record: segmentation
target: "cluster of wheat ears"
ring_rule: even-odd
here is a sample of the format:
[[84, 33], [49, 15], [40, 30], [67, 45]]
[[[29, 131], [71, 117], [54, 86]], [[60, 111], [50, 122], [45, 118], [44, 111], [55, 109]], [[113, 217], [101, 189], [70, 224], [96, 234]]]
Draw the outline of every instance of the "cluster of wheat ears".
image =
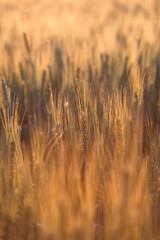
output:
[[[23, 41], [21, 58], [16, 58], [16, 53], [13, 47], [6, 43], [4, 52], [4, 60], [0, 67], [0, 239], [9, 240], [63, 240], [67, 239], [84, 240], [143, 240], [159, 239], [160, 233], [160, 199], [159, 195], [160, 185], [159, 159], [160, 153], [160, 55], [158, 50], [152, 51], [153, 46], [143, 42], [143, 39], [138, 39], [135, 44], [136, 54], [134, 61], [125, 53], [126, 43], [124, 36], [116, 35], [121, 47], [116, 54], [98, 53], [94, 45], [89, 46], [81, 40], [77, 40], [70, 55], [68, 52], [64, 42], [52, 38], [49, 43], [49, 50], [51, 54], [46, 56], [46, 46], [37, 52], [32, 52], [32, 44], [28, 35], [24, 33], [22, 37]], [[87, 61], [83, 61], [83, 55], [80, 51], [87, 52]], [[82, 61], [78, 60], [77, 54], [81, 56]], [[47, 64], [43, 64], [46, 60]]]

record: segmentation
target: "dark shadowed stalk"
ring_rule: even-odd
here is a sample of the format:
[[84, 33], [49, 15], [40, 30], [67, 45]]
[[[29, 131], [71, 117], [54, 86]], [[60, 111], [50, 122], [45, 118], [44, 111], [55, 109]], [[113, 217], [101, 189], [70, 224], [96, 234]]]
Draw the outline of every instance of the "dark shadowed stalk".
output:
[[79, 80], [80, 78], [80, 67], [77, 67], [77, 74], [76, 75]]
[[53, 81], [53, 75], [52, 70], [50, 65], [48, 65], [49, 77], [51, 84]]
[[138, 64], [140, 71], [140, 73], [142, 73], [143, 61], [143, 53], [141, 51], [139, 55], [137, 62], [138, 60]]
[[36, 72], [36, 67], [34, 63], [32, 63], [32, 80], [33, 92], [32, 97], [33, 97], [32, 101], [31, 105], [32, 103], [33, 118], [33, 129], [35, 129], [35, 118], [34, 114], [36, 109], [37, 93], [37, 87]]
[[66, 101], [64, 95], [62, 97], [62, 122], [63, 134], [64, 132], [63, 137], [63, 141], [67, 133], [67, 121], [66, 123], [67, 116], [65, 108], [65, 103]]
[[126, 56], [124, 65], [122, 74], [120, 78], [119, 86], [121, 90], [122, 98], [122, 103], [123, 105], [124, 97], [124, 87], [126, 87], [128, 80], [128, 56]]
[[105, 55], [101, 54], [101, 72], [100, 83], [103, 82], [105, 74], [105, 65], [104, 56]]
[[160, 126], [159, 127], [160, 123], [160, 60], [157, 60], [156, 70], [155, 83], [155, 103], [156, 107], [155, 116], [156, 119], [155, 120], [158, 125], [158, 129]]
[[55, 58], [55, 74], [54, 78], [56, 82], [56, 87], [57, 87], [56, 91], [60, 91], [62, 86], [63, 76], [64, 68], [63, 59], [63, 55], [62, 48], [57, 46], [55, 49], [55, 54], [54, 52]]
[[73, 103], [74, 103], [74, 114], [76, 121], [76, 122], [78, 126], [79, 127], [80, 127], [79, 114], [78, 115], [79, 111], [79, 110], [81, 107], [80, 91], [80, 82], [78, 78], [75, 78], [73, 82], [74, 91], [75, 95]]
[[87, 129], [87, 121], [86, 116], [84, 112], [82, 112], [81, 117], [81, 121], [82, 137], [83, 152], [84, 160], [84, 177], [86, 186], [87, 188], [87, 145], [88, 141], [87, 136], [88, 136]]
[[4, 98], [7, 108], [9, 111], [9, 117], [11, 117], [11, 105], [9, 93], [8, 91], [9, 91], [4, 80], [2, 78], [2, 87]]
[[88, 63], [88, 68], [89, 80], [89, 84], [92, 85], [93, 81], [93, 74], [92, 67], [90, 63]]
[[19, 68], [22, 81], [26, 80], [25, 79], [25, 71], [24, 71], [22, 62], [19, 63]]
[[31, 51], [28, 40], [26, 33], [24, 32], [23, 34], [24, 42], [26, 49], [26, 50], [28, 54], [30, 58], [31, 56]]
[[5, 69], [4, 64], [2, 67], [2, 72], [5, 79], [6, 80], [8, 80], [8, 76]]
[[110, 92], [111, 90], [111, 83], [109, 79], [110, 75], [109, 77], [109, 56], [107, 53], [105, 56], [105, 76], [106, 80], [105, 78], [106, 84], [106, 88], [107, 92]]
[[44, 91], [46, 76], [46, 72], [44, 69], [43, 72], [41, 82], [40, 94], [39, 99], [39, 121], [41, 121], [42, 106], [43, 102], [44, 94], [45, 91]]
[[67, 83], [69, 81], [70, 77], [70, 59], [68, 55], [67, 57]]
[[157, 61], [156, 70], [155, 82], [155, 86], [157, 93], [156, 91], [156, 96], [158, 99], [159, 92], [158, 91], [160, 88], [160, 61], [159, 60]]

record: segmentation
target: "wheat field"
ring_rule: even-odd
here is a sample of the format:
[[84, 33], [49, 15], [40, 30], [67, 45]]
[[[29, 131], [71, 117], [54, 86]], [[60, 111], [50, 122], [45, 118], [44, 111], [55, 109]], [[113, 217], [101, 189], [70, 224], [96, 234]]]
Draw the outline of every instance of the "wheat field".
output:
[[160, 59], [160, 0], [93, 0], [0, 0], [0, 240], [156, 240], [160, 239]]

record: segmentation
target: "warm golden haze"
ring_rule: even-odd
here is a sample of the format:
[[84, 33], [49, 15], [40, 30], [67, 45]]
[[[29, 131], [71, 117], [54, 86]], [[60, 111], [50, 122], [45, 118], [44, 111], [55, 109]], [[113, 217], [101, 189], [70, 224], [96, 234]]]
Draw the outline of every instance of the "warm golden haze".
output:
[[160, 176], [159, 167], [160, 145], [159, 141], [160, 127], [160, 0], [147, 0], [143, 1], [109, 0], [80, 0], [47, 0], [23, 0], [19, 1], [0, 0], [0, 173], [0, 239], [7, 240], [101, 240], [156, 240], [160, 239]]

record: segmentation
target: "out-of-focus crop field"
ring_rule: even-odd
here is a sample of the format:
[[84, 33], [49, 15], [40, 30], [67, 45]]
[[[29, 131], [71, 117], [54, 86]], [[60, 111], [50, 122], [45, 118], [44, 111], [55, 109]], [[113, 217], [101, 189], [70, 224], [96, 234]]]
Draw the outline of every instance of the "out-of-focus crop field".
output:
[[160, 240], [160, 107], [160, 0], [129, 1], [123, 0], [27, 0], [0, 0], [0, 239], [7, 240], [122, 240]]

